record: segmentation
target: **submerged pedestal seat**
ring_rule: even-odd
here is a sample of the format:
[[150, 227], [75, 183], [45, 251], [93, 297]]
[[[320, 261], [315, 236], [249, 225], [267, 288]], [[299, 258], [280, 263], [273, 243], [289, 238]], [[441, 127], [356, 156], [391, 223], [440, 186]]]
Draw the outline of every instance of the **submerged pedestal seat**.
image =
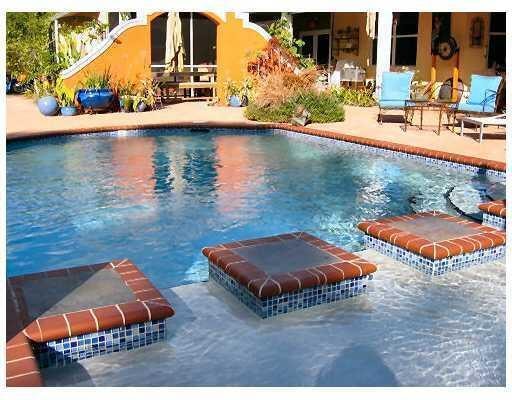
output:
[[409, 215], [397, 216], [371, 221], [364, 221], [358, 224], [358, 228], [365, 233], [365, 243], [368, 248], [372, 248], [399, 261], [403, 262], [428, 275], [440, 275], [450, 271], [456, 270], [491, 261], [504, 257], [505, 251], [506, 236], [505, 232], [458, 217], [435, 211], [430, 211]]
[[487, 202], [479, 205], [478, 208], [482, 211], [483, 215], [483, 224], [487, 226], [493, 227], [502, 230], [506, 230], [506, 200], [495, 200], [497, 201]]
[[17, 321], [23, 336], [28, 340], [40, 367], [58, 366], [93, 356], [137, 348], [159, 341], [165, 337], [165, 319], [174, 315], [174, 311], [168, 302], [141, 271], [130, 260], [116, 260], [111, 262], [57, 270], [12, 277], [7, 279], [8, 291], [12, 305], [9, 318]]
[[338, 300], [360, 294], [366, 289], [368, 281], [376, 270], [374, 265], [359, 257], [305, 232], [297, 232], [268, 237], [232, 242], [204, 248], [202, 253], [209, 259], [209, 276], [230, 291], [260, 317], [265, 318]]

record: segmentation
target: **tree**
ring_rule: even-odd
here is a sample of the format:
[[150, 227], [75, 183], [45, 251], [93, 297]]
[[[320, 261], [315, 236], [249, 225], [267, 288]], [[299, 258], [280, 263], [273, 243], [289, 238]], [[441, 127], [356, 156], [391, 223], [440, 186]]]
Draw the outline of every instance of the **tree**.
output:
[[310, 59], [303, 57], [299, 50], [305, 45], [304, 41], [297, 39], [293, 38], [293, 31], [290, 22], [286, 18], [282, 17], [282, 18], [274, 22], [269, 26], [268, 30], [269, 34], [277, 40], [281, 46], [287, 50], [290, 54], [298, 59], [302, 67], [307, 68], [314, 66], [314, 61]]
[[50, 33], [50, 29], [52, 22], [53, 13], [49, 13], [39, 12], [35, 13], [25, 12], [8, 12], [6, 16], [6, 68], [8, 73], [20, 80], [30, 80], [41, 76], [55, 78], [62, 68], [59, 62], [57, 62], [52, 49], [52, 41]]

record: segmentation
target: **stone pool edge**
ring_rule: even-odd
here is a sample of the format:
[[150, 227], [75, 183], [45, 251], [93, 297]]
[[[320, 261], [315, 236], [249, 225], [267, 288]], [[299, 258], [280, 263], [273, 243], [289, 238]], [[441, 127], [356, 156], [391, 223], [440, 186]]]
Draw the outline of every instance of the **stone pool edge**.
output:
[[416, 156], [470, 166], [481, 169], [506, 172], [506, 163], [492, 160], [424, 148], [411, 145], [400, 144], [383, 140], [373, 139], [314, 128], [295, 126], [285, 123], [221, 123], [207, 122], [203, 123], [185, 122], [175, 123], [137, 124], [110, 126], [94, 128], [73, 128], [69, 130], [29, 134], [23, 133], [13, 133], [6, 137], [6, 142], [10, 142], [70, 135], [110, 132], [120, 130], [126, 130], [174, 128], [191, 129], [245, 129], [258, 130], [277, 129], [352, 143]]

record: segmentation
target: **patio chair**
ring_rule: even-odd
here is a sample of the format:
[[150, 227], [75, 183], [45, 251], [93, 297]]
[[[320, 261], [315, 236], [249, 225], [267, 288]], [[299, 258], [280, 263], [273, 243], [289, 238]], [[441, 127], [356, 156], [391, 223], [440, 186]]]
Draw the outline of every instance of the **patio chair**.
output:
[[496, 113], [497, 99], [498, 90], [503, 77], [497, 76], [485, 76], [473, 74], [471, 77], [470, 92], [468, 99], [460, 102], [455, 106], [452, 128], [453, 132], [455, 128], [456, 113], [461, 113], [466, 115], [488, 115]]
[[378, 120], [379, 124], [382, 124], [382, 120], [383, 110], [404, 110], [407, 100], [410, 100], [411, 96], [411, 85], [413, 76], [413, 72], [384, 72], [382, 75], [382, 80], [380, 96], [378, 103], [379, 109]]

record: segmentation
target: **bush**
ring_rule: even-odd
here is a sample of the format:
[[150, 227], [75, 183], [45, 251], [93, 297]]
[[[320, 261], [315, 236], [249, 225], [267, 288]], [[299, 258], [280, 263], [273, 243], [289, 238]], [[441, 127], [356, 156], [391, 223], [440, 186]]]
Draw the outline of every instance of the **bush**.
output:
[[368, 89], [360, 90], [353, 89], [340, 86], [331, 88], [331, 92], [333, 96], [337, 98], [342, 104], [349, 105], [364, 107], [368, 107], [372, 106], [376, 104], [375, 100], [374, 100], [372, 91]]
[[345, 113], [342, 103], [334, 96], [329, 92], [318, 92], [311, 89], [306, 91], [301, 91], [288, 99], [278, 104], [266, 105], [261, 105], [255, 102], [250, 103], [245, 110], [245, 116], [250, 120], [265, 122], [289, 122], [298, 106], [303, 106], [311, 114], [310, 118], [312, 123], [323, 123], [344, 121]]
[[314, 68], [301, 70], [296, 73], [288, 71], [275, 71], [265, 76], [256, 78], [256, 92], [254, 98], [254, 102], [261, 107], [268, 107], [277, 106], [282, 104], [290, 99], [300, 92], [305, 92], [313, 90], [318, 77], [318, 71]]

